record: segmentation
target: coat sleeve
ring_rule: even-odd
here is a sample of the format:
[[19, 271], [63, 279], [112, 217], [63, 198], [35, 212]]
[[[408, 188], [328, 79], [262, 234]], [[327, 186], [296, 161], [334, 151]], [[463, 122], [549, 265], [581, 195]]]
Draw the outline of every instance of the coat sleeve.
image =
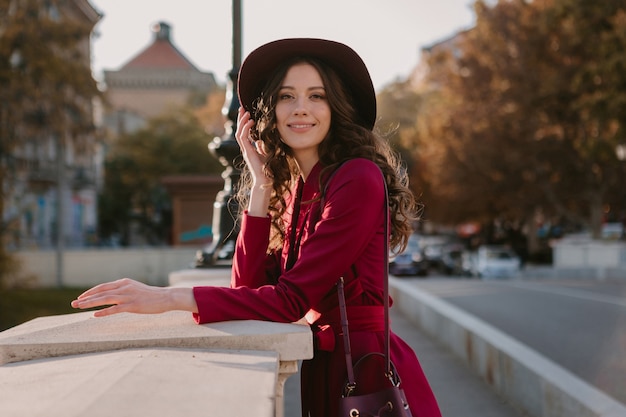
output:
[[231, 287], [235, 288], [243, 286], [255, 288], [271, 283], [276, 283], [278, 276], [280, 272], [279, 261], [280, 254], [267, 254], [270, 230], [270, 217], [260, 217], [250, 216], [244, 211], [242, 218], [242, 222], [240, 232], [237, 238], [233, 260], [233, 264], [231, 280]]
[[194, 295], [200, 312], [193, 316], [199, 323], [232, 320], [249, 319], [289, 322], [297, 321], [312, 307], [316, 306], [364, 251], [376, 233], [382, 234], [384, 195], [383, 178], [377, 166], [371, 161], [356, 159], [344, 164], [329, 183], [320, 218], [314, 230], [302, 243], [299, 257], [293, 268], [281, 275], [275, 285], [263, 285], [256, 288], [240, 286], [236, 288], [194, 287]]

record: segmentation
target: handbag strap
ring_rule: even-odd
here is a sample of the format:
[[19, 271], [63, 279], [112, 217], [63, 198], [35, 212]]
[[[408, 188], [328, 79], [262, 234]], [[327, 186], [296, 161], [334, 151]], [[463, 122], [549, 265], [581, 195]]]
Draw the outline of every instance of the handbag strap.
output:
[[[386, 181], [383, 174], [384, 193], [384, 215], [385, 219], [384, 224], [384, 243], [383, 247], [385, 264], [384, 271], [383, 289], [384, 307], [385, 333], [385, 374], [390, 378], [393, 376], [390, 356], [390, 337], [389, 314], [389, 292], [388, 283], [389, 271], [388, 267], [389, 245], [389, 222], [390, 220], [388, 191]], [[348, 382], [346, 388], [346, 395], [348, 395], [356, 388], [349, 335], [349, 327], [344, 289], [344, 280], [342, 276], [337, 284], [341, 323], [343, 336]]]

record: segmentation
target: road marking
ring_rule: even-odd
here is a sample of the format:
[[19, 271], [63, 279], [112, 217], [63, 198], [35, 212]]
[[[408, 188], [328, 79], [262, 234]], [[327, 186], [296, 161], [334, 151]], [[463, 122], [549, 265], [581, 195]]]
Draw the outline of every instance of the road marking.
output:
[[570, 289], [561, 287], [557, 288], [549, 288], [542, 285], [535, 285], [528, 283], [504, 282], [500, 282], [496, 284], [540, 292], [551, 293], [557, 295], [565, 296], [604, 303], [616, 305], [623, 307], [626, 307], [626, 301], [623, 297], [595, 294], [589, 292]]

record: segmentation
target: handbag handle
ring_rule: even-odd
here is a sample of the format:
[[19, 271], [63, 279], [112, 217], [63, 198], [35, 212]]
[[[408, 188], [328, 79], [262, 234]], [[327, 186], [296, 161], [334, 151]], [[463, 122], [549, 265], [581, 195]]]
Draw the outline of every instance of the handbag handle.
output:
[[[389, 250], [389, 224], [390, 220], [388, 191], [386, 181], [383, 174], [383, 181], [385, 194], [384, 209], [384, 243], [383, 247], [385, 264], [384, 271], [383, 294], [384, 302], [385, 338], [385, 375], [391, 379], [395, 376], [392, 370], [390, 355], [390, 337], [389, 314], [389, 290], [388, 286], [389, 270], [388, 262]], [[344, 280], [342, 276], [337, 284], [341, 323], [343, 336], [348, 381], [346, 388], [346, 397], [356, 388], [356, 383], [354, 374], [349, 334], [349, 327], [344, 289]]]

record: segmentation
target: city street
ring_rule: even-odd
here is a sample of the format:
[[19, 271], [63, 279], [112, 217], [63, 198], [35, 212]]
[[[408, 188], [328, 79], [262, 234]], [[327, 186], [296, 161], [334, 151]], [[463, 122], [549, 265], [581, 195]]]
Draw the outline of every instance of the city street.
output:
[[470, 313], [509, 335], [621, 402], [626, 404], [626, 302], [626, 282], [609, 282], [590, 280], [523, 279], [509, 280], [489, 280], [449, 278], [431, 276], [426, 278], [405, 278], [421, 288]]

